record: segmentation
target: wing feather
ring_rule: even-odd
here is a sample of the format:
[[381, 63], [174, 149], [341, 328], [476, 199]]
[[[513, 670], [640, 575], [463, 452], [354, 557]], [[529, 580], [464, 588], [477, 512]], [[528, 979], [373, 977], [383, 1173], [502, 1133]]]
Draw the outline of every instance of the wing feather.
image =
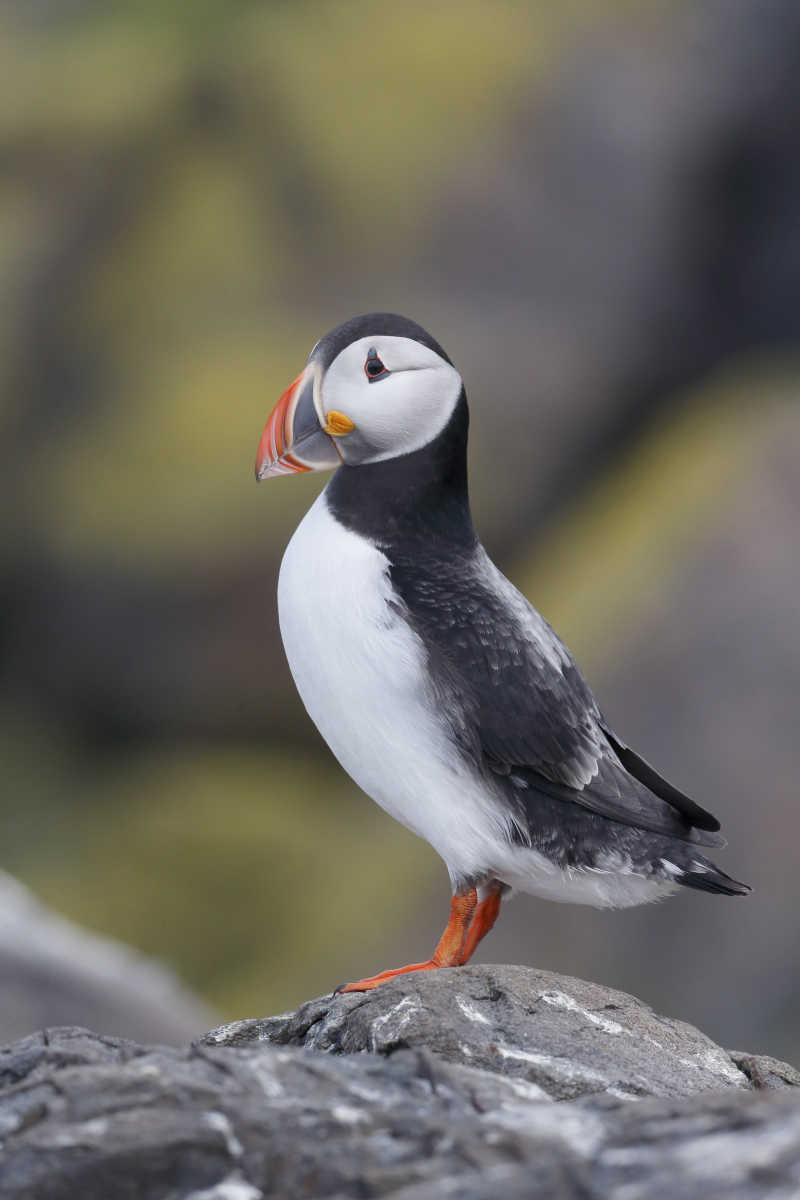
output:
[[516, 783], [522, 804], [537, 793], [582, 807], [610, 820], [680, 839], [708, 845], [721, 845], [716, 819], [668, 782], [615, 735], [603, 719], [593, 695], [565, 646], [541, 616], [497, 569], [480, 546], [471, 560], [432, 584], [410, 563], [392, 565], [392, 580], [407, 606], [407, 617], [427, 646], [432, 673], [442, 682], [443, 710], [458, 711], [456, 736], [487, 769]]

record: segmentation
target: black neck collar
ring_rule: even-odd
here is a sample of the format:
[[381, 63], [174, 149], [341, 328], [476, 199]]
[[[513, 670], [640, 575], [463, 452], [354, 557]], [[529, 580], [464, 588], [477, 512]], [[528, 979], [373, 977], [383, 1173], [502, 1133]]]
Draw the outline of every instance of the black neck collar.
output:
[[329, 509], [337, 520], [347, 528], [369, 538], [393, 557], [393, 553], [412, 553], [415, 547], [450, 545], [454, 549], [471, 550], [477, 542], [469, 506], [467, 475], [468, 410], [464, 388], [451, 417], [444, 429], [432, 442], [415, 452], [372, 464], [339, 467], [327, 487], [325, 494]]

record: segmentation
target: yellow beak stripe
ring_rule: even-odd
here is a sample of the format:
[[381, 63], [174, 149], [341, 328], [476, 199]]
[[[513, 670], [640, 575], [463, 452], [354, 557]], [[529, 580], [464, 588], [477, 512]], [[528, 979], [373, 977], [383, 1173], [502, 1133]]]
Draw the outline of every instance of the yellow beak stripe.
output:
[[326, 425], [324, 427], [324, 432], [332, 436], [342, 436], [352, 432], [355, 428], [354, 422], [344, 414], [336, 410], [331, 410], [328, 414]]

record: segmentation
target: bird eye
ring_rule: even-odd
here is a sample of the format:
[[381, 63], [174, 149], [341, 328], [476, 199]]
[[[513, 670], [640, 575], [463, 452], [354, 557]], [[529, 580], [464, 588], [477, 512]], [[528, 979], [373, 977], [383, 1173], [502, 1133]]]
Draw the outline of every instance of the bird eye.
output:
[[385, 366], [374, 347], [370, 347], [368, 351], [367, 358], [364, 367], [365, 372], [370, 383], [387, 376], [391, 373]]

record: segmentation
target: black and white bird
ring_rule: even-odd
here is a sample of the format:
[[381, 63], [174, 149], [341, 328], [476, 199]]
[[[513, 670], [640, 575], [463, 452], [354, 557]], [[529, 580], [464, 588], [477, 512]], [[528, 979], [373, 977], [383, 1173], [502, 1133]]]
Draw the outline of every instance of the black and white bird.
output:
[[739, 896], [751, 890], [716, 868], [702, 850], [723, 845], [718, 820], [661, 777], [609, 727], [569, 652], [543, 618], [493, 564], [476, 535], [470, 511], [467, 477], [468, 407], [462, 379], [442, 347], [420, 326], [399, 315], [380, 313], [353, 318], [321, 339], [269, 418], [258, 449], [256, 477], [335, 468], [334, 474], [295, 532], [283, 557], [278, 588], [280, 627], [289, 665], [306, 709], [341, 765], [382, 808], [432, 845], [447, 864], [453, 891], [450, 919], [432, 959], [351, 983], [344, 990], [368, 990], [394, 974], [464, 964], [496, 920], [502, 895], [512, 888], [552, 900], [620, 908], [658, 899], [682, 886]]

